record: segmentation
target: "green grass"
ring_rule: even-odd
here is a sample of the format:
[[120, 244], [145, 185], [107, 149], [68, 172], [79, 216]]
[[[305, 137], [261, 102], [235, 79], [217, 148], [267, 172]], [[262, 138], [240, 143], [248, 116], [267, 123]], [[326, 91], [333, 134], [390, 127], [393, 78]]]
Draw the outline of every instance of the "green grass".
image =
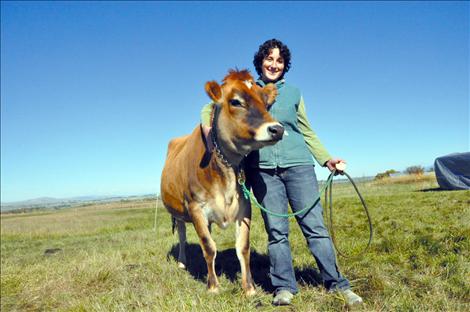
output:
[[[254, 211], [251, 237], [252, 253], [251, 267], [257, 287], [257, 295], [246, 299], [241, 289], [239, 265], [234, 248], [234, 225], [223, 231], [213, 226], [213, 235], [218, 247], [216, 266], [221, 286], [220, 293], [216, 295], [206, 292], [206, 268], [194, 229], [188, 226], [188, 270], [179, 270], [176, 264], [178, 236], [172, 235], [170, 218], [164, 209], [159, 209], [157, 230], [153, 231], [155, 201], [139, 202], [125, 202], [54, 211], [1, 215], [1, 311], [8, 311], [228, 311], [337, 311], [346, 309], [342, 299], [325, 291], [318, 283], [318, 270], [295, 221], [291, 220], [291, 245], [300, 291], [290, 307], [278, 308], [271, 306], [272, 295], [267, 275], [269, 262], [266, 252], [267, 239], [259, 211]], [[356, 292], [364, 297], [366, 303], [359, 311], [470, 311], [470, 191], [421, 191], [438, 187], [434, 180], [424, 179], [419, 181], [378, 183], [374, 182], [361, 183], [359, 187], [368, 204], [374, 225], [374, 241], [368, 253], [357, 259], [339, 258], [340, 271], [351, 280]], [[340, 249], [348, 254], [357, 253], [366, 245], [368, 236], [365, 216], [351, 186], [347, 184], [336, 184], [334, 188], [334, 226]]]

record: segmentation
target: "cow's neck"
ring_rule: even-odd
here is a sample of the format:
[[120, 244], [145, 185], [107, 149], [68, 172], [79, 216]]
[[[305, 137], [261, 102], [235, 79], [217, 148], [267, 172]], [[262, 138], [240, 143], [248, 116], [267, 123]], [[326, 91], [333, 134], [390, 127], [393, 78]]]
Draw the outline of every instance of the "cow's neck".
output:
[[211, 137], [214, 147], [214, 152], [219, 160], [223, 165], [227, 167], [232, 167], [237, 173], [240, 169], [240, 166], [244, 156], [238, 152], [238, 150], [234, 143], [226, 134], [222, 129], [220, 120], [218, 117], [220, 108], [215, 111], [211, 132]]
[[244, 156], [234, 151], [234, 144], [231, 142], [223, 138], [217, 130], [219, 129], [212, 128], [212, 137], [214, 148], [214, 152], [216, 156], [224, 166], [228, 167], [232, 167], [236, 171], [238, 171], [241, 163], [244, 157]]

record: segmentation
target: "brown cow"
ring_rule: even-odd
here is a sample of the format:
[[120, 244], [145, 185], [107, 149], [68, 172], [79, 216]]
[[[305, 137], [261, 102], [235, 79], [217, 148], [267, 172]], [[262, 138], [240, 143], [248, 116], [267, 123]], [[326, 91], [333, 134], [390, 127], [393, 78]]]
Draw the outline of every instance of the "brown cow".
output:
[[245, 155], [252, 151], [275, 143], [281, 139], [284, 131], [283, 127], [271, 117], [267, 110], [267, 106], [273, 103], [277, 94], [276, 86], [269, 84], [262, 88], [257, 85], [247, 70], [237, 71], [231, 70], [220, 85], [214, 81], [206, 82], [205, 89], [210, 98], [215, 102], [211, 134], [211, 143], [207, 142], [199, 125], [190, 135], [174, 139], [169, 143], [167, 157], [161, 179], [161, 198], [166, 208], [172, 215], [177, 225], [180, 243], [178, 262], [180, 267], [185, 268], [186, 260], [185, 250], [186, 236], [185, 222], [192, 222], [199, 237], [203, 253], [207, 263], [208, 273], [207, 285], [210, 292], [218, 292], [218, 282], [215, 270], [216, 245], [210, 234], [210, 227], [213, 222], [225, 229], [230, 222], [236, 222], [236, 251], [241, 266], [242, 286], [248, 296], [255, 293], [249, 263], [250, 251], [249, 236], [251, 217], [251, 207], [249, 199], [245, 198], [238, 183], [245, 179], [241, 163]]

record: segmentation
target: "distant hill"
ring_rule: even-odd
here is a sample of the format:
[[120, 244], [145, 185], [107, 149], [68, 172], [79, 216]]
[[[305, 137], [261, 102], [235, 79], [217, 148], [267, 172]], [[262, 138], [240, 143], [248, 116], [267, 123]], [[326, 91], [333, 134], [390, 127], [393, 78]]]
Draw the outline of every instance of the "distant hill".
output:
[[145, 194], [147, 195], [123, 196], [83, 196], [67, 198], [59, 198], [43, 197], [22, 201], [1, 203], [1, 211], [3, 212], [16, 210], [21, 209], [25, 209], [56, 208], [64, 208], [73, 207], [85, 204], [91, 203], [104, 202], [108, 202], [124, 200], [130, 200], [152, 198], [156, 198], [156, 194]]

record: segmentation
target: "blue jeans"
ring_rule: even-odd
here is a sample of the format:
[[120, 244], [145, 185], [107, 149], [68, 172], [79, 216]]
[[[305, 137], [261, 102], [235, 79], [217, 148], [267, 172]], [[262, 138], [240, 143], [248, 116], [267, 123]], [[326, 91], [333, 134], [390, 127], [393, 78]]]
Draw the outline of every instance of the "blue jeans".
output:
[[[267, 169], [252, 169], [248, 174], [249, 183], [253, 189], [254, 194], [260, 204], [270, 211], [277, 213], [288, 213], [288, 202], [293, 212], [300, 211], [308, 205], [312, 205], [318, 196], [318, 184], [313, 165], [302, 165], [287, 168]], [[306, 240], [308, 247], [316, 261], [325, 287], [329, 290], [350, 288], [349, 281], [341, 275], [338, 269], [334, 249], [328, 232], [323, 221], [323, 211], [320, 200], [314, 207], [296, 216], [297, 221]], [[270, 260], [270, 278], [276, 292], [283, 289], [288, 290], [294, 294], [298, 292], [293, 266], [290, 246], [288, 238], [289, 232], [289, 219], [275, 216], [262, 212], [266, 231], [268, 235], [268, 252]]]

